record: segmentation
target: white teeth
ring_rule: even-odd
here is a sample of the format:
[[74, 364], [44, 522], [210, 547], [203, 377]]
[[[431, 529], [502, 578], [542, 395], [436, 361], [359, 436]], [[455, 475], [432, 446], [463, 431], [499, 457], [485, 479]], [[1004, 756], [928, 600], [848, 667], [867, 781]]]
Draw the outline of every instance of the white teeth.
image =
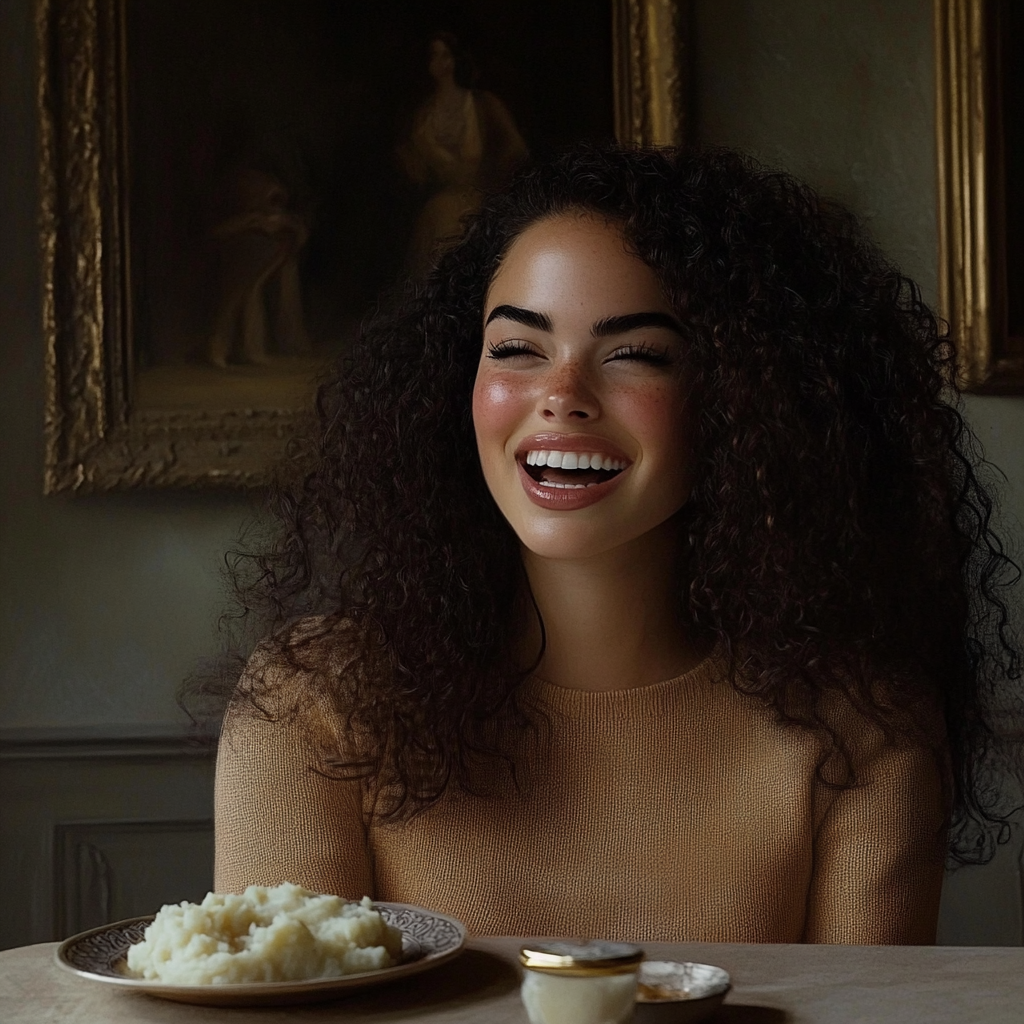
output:
[[597, 453], [583, 453], [540, 450], [527, 452], [525, 461], [527, 465], [572, 470], [577, 469], [599, 469], [607, 471], [626, 469], [627, 462]]

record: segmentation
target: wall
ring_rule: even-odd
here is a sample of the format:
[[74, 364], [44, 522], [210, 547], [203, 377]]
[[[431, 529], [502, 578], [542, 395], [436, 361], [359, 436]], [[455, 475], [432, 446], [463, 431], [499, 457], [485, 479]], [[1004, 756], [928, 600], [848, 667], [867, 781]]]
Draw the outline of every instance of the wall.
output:
[[[854, 4], [835, 0], [694, 0], [694, 116], [696, 136], [706, 143], [742, 148], [768, 165], [786, 169], [857, 212], [879, 245], [921, 286], [926, 302], [937, 302], [936, 156], [932, 0], [867, 0]], [[968, 396], [964, 407], [990, 458], [1005, 475], [1005, 533], [1018, 551], [1024, 534], [1024, 399]]]
[[42, 496], [43, 359], [37, 231], [37, 146], [35, 108], [35, 45], [32, 0], [4, 0], [0, 5], [0, 872], [8, 881], [0, 927], [0, 948], [53, 939], [99, 922], [150, 912], [164, 902], [205, 893], [212, 882], [212, 762], [210, 753], [175, 738], [188, 722], [174, 701], [175, 691], [199, 658], [215, 649], [214, 623], [224, 603], [217, 570], [249, 510], [238, 496], [207, 494], [125, 494], [79, 499]]
[[215, 619], [223, 604], [217, 568], [249, 508], [240, 497], [211, 494], [125, 494], [82, 499], [42, 496], [43, 351], [40, 330], [40, 290], [36, 210], [35, 45], [32, 0], [6, 0], [0, 6], [0, 298], [0, 674], [0, 728], [118, 727], [127, 732], [173, 728], [185, 720], [174, 701], [174, 691], [200, 655], [212, 649]]
[[[694, 127], [701, 142], [744, 149], [766, 164], [786, 169], [857, 211], [880, 246], [919, 284], [928, 303], [937, 299], [936, 161], [932, 0], [694, 0]], [[940, 936], [944, 942], [1017, 944], [1024, 941], [1018, 837], [989, 867], [964, 869], [947, 879]], [[1024, 398], [968, 396], [963, 408], [995, 468], [989, 476], [1004, 499], [999, 528], [1010, 550], [1020, 556], [1024, 538]]]

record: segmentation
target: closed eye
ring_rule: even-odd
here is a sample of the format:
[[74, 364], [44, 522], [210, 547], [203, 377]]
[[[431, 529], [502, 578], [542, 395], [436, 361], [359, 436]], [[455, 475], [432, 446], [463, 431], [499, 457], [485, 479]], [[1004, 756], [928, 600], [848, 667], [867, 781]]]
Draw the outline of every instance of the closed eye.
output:
[[538, 356], [536, 350], [527, 343], [519, 340], [510, 339], [493, 344], [488, 347], [488, 359], [504, 360], [520, 356]]
[[661, 366], [670, 365], [673, 361], [668, 352], [645, 344], [640, 343], [627, 345], [617, 349], [610, 355], [607, 361], [623, 360], [624, 359], [641, 361], [653, 365]]

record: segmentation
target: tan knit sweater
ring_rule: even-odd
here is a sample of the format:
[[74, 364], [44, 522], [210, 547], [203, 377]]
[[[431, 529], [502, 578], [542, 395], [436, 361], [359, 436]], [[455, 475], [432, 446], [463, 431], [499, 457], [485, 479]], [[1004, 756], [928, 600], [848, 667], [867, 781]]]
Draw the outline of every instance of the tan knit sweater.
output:
[[317, 891], [422, 905], [456, 916], [475, 934], [583, 936], [638, 940], [754, 942], [921, 943], [933, 942], [942, 874], [941, 798], [938, 774], [928, 753], [911, 748], [889, 749], [849, 713], [842, 718], [847, 735], [858, 744], [862, 786], [838, 792], [815, 782], [816, 740], [776, 724], [770, 711], [725, 684], [714, 657], [681, 677], [641, 688], [597, 693], [569, 690], [532, 679], [526, 687], [551, 720], [550, 743], [530, 755], [523, 789], [488, 798], [453, 793], [407, 825], [382, 825], [369, 819], [361, 784], [332, 780], [311, 770], [318, 757], [306, 723], [268, 722], [237, 706], [228, 712], [219, 752], [216, 791], [216, 887], [220, 892], [291, 880]]

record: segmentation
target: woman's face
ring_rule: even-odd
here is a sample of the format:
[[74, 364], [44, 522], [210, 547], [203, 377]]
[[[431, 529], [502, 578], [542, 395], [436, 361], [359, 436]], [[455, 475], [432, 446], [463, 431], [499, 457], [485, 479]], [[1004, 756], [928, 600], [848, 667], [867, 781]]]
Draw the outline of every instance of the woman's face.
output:
[[446, 43], [440, 39], [435, 39], [430, 42], [429, 72], [434, 81], [441, 81], [452, 76], [455, 69], [455, 61], [452, 52]]
[[686, 502], [691, 486], [692, 452], [684, 341], [676, 317], [651, 268], [626, 250], [619, 228], [595, 216], [569, 213], [534, 222], [515, 240], [491, 283], [484, 305], [484, 339], [473, 395], [474, 426], [484, 476], [493, 497], [522, 542], [532, 553], [549, 558], [583, 558], [626, 544], [665, 522]]

